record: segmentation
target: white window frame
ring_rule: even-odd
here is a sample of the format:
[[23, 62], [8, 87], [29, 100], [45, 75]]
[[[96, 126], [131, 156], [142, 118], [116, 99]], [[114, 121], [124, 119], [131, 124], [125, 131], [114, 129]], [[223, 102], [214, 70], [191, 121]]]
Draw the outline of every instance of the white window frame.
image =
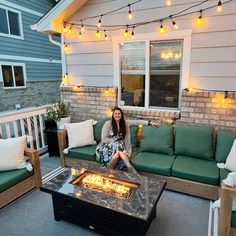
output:
[[[135, 34], [135, 39], [131, 39], [125, 40], [124, 37], [116, 36], [112, 38], [113, 42], [113, 54], [114, 70], [113, 74], [114, 78], [114, 85], [118, 87], [118, 104], [124, 109], [139, 111], [151, 110], [158, 111], [156, 110], [165, 111], [180, 111], [180, 103], [178, 108], [148, 108], [149, 98], [149, 92], [150, 74], [149, 66], [150, 54], [149, 41], [159, 41], [182, 40], [183, 49], [182, 54], [182, 60], [180, 74], [180, 91], [185, 88], [189, 87], [190, 58], [191, 48], [191, 40], [192, 30], [179, 30], [177, 31], [170, 31], [163, 35], [157, 33], [153, 33]], [[146, 62], [145, 69], [146, 67], [145, 78], [146, 76], [145, 83], [145, 107], [127, 106], [122, 106], [120, 103], [121, 98], [120, 85], [121, 82], [120, 79], [121, 70], [120, 65], [120, 51], [119, 47], [120, 43], [131, 42], [137, 42], [141, 41], [146, 41]], [[179, 102], [181, 98], [181, 91], [179, 94]]]
[[[26, 88], [26, 83], [27, 79], [26, 74], [26, 68], [25, 63], [19, 63], [13, 62], [15, 63], [9, 62], [0, 62], [0, 80], [3, 84], [3, 88], [6, 90], [13, 89], [19, 89]], [[4, 87], [4, 83], [3, 76], [2, 66], [5, 66], [3, 65], [10, 66], [12, 67], [12, 72], [13, 76], [14, 88], [13, 86], [11, 87]], [[15, 77], [13, 68], [15, 66], [21, 66], [23, 69], [24, 82], [24, 86], [19, 86], [17, 87], [15, 83]]]
[[[17, 10], [6, 7], [7, 6], [0, 5], [0, 8], [5, 9], [7, 12], [7, 25], [9, 32], [8, 34], [4, 33], [1, 33], [0, 31], [0, 36], [10, 37], [11, 38], [20, 39], [24, 40], [23, 30], [22, 17], [21, 12]], [[19, 24], [20, 36], [10, 34], [10, 27], [9, 22], [8, 11], [11, 11], [17, 13], [19, 18]]]

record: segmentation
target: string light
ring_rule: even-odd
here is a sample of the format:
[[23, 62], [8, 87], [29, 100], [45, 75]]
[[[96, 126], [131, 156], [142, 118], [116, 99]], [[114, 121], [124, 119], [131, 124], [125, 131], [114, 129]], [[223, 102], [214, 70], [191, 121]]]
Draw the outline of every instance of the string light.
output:
[[160, 22], [161, 24], [159, 29], [159, 33], [162, 34], [166, 33], [165, 32], [165, 30], [162, 23], [162, 19]]
[[172, 23], [173, 27], [176, 29], [178, 29], [178, 26], [174, 20], [173, 19], [171, 14], [170, 16]]
[[134, 39], [134, 28], [136, 27], [133, 27], [131, 35], [132, 39]]
[[81, 21], [81, 31], [84, 32], [85, 30], [82, 19]]
[[221, 12], [222, 10], [222, 2], [219, 0], [218, 5], [217, 3], [217, 8], [218, 12]]
[[188, 92], [193, 90], [193, 88], [191, 87], [183, 89]]
[[166, 0], [166, 4], [169, 6], [173, 5], [172, 4], [172, 0]]
[[133, 17], [131, 10], [131, 7], [129, 3], [128, 5], [129, 9], [128, 14], [128, 18], [130, 19], [134, 18]]
[[[68, 32], [68, 27], [67, 29], [66, 24], [72, 24], [76, 29], [76, 25], [78, 25], [81, 32], [84, 31], [84, 26], [87, 27], [91, 31], [96, 31], [95, 27], [97, 28], [101, 27], [102, 22], [102, 18], [106, 15], [112, 14], [121, 10], [122, 9], [129, 7], [129, 12], [131, 12], [131, 6], [138, 3], [143, 0], [137, 0], [127, 5], [122, 6], [105, 13], [98, 15], [87, 17], [83, 19], [78, 19], [81, 21], [79, 24], [75, 23], [75, 22], [68, 23], [64, 22], [63, 25], [63, 32]], [[226, 0], [225, 2], [219, 1], [215, 3], [200, 10], [194, 10], [190, 11], [190, 9], [193, 9], [198, 7], [209, 1], [210, 0], [202, 0], [202, 1], [183, 9], [180, 11], [172, 14], [173, 18], [173, 19], [171, 19], [173, 27], [176, 29], [178, 26], [174, 20], [172, 20], [175, 18], [193, 14], [200, 12], [200, 16], [196, 19], [196, 24], [200, 26], [204, 23], [204, 20], [202, 16], [203, 11], [207, 11], [208, 10], [217, 7], [220, 11], [222, 8], [223, 4], [227, 4], [233, 1], [234, 0]], [[128, 28], [135, 27], [135, 28], [143, 26], [148, 24], [167, 21], [169, 17], [170, 16], [166, 16], [161, 18], [148, 21], [140, 22], [131, 25], [130, 24]], [[104, 31], [105, 27], [109, 27], [109, 31], [114, 31], [118, 30], [127, 29], [127, 25], [117, 25], [113, 24], [115, 25], [106, 25], [103, 29]], [[90, 19], [98, 18], [99, 16], [99, 22], [98, 20], [97, 25], [86, 24], [84, 25], [84, 21]], [[166, 32], [166, 27], [162, 26], [160, 32], [161, 30], [162, 34]], [[165, 2], [171, 5], [173, 1], [167, 1]], [[128, 34], [124, 33], [126, 34], [128, 38]]]
[[65, 42], [64, 45], [64, 51], [67, 52], [69, 51], [69, 48], [67, 44]]
[[108, 40], [107, 33], [106, 35], [106, 30], [104, 30], [104, 35], [106, 42]]
[[63, 22], [63, 31], [65, 34], [68, 30], [67, 29], [66, 24], [67, 23]]
[[101, 34], [99, 30], [97, 30], [96, 35], [97, 38], [101, 38]]
[[72, 31], [72, 24], [71, 24], [68, 30], [68, 33], [71, 33]]
[[226, 103], [225, 102], [228, 97], [228, 91], [225, 91], [224, 94], [224, 98], [222, 99], [222, 103]]
[[197, 23], [200, 27], [203, 23], [202, 14], [202, 10], [200, 10], [200, 14], [198, 18], [197, 19]]
[[100, 28], [101, 26], [101, 22], [103, 15], [101, 15], [99, 20], [97, 24], [97, 27]]
[[128, 24], [127, 27], [123, 35], [126, 39], [128, 36]]
[[82, 38], [82, 34], [80, 30], [78, 37], [81, 39]]

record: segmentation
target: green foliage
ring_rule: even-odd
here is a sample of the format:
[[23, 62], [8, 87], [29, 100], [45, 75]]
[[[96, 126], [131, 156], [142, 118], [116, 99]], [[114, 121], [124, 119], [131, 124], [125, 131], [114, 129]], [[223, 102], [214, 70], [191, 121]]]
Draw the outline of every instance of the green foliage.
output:
[[62, 102], [59, 102], [54, 105], [47, 108], [46, 113], [46, 120], [49, 121], [59, 121], [61, 118], [69, 116], [69, 104], [66, 104]]

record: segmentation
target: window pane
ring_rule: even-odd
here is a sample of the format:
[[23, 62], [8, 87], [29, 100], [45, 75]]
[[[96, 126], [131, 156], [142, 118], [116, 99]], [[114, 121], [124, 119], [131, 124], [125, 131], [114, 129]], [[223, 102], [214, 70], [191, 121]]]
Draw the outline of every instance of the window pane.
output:
[[178, 108], [179, 100], [179, 89], [180, 75], [182, 52], [182, 41], [162, 42], [154, 42], [156, 41], [150, 43], [150, 54], [151, 52], [150, 59], [150, 84], [149, 105], [152, 106]]
[[121, 95], [121, 105], [134, 106], [144, 106], [145, 88], [145, 50], [146, 46], [145, 42], [137, 42], [133, 43], [124, 43], [120, 44], [120, 52], [121, 84], [120, 88]]
[[3, 81], [4, 87], [14, 87], [13, 77], [12, 72], [12, 67], [10, 66], [2, 65]]
[[9, 11], [8, 12], [9, 22], [10, 30], [10, 34], [20, 36], [19, 18], [19, 17], [18, 13], [13, 12]]
[[0, 9], [0, 33], [4, 33], [8, 34], [9, 33], [8, 28], [7, 21], [6, 10], [1, 8]]
[[25, 85], [24, 82], [23, 67], [19, 66], [14, 66], [15, 82], [17, 87], [19, 86], [23, 86]]

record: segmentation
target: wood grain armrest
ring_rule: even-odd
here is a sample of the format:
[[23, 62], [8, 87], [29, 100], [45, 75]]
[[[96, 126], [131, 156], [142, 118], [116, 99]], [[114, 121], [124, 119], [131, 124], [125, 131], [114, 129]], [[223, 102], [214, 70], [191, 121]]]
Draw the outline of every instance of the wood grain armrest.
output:
[[33, 165], [35, 177], [36, 177], [36, 186], [41, 186], [42, 184], [41, 170], [40, 166], [39, 153], [38, 151], [33, 149], [27, 148], [25, 148], [24, 153], [25, 156], [29, 157], [30, 163]]
[[64, 130], [60, 130], [57, 132], [58, 136], [58, 140], [59, 150], [61, 165], [64, 166], [65, 166], [65, 156], [63, 152], [63, 151], [67, 146], [67, 133], [66, 129], [62, 129]]

